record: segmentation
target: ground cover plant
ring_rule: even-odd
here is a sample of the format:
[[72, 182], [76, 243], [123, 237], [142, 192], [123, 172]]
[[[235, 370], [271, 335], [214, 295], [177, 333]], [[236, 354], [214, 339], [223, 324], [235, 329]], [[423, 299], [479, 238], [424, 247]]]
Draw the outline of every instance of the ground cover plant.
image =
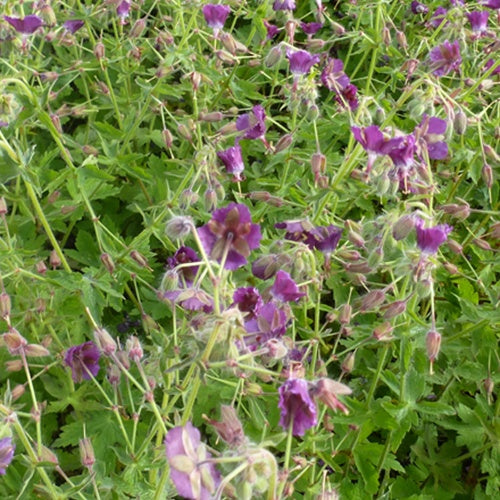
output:
[[494, 499], [500, 490], [500, 403], [495, 389], [499, 381], [499, 189], [496, 180], [500, 138], [498, 0], [413, 1], [227, 0], [219, 4], [185, 0], [83, 0], [18, 2], [2, 1], [0, 46], [0, 494], [5, 498], [119, 498]]

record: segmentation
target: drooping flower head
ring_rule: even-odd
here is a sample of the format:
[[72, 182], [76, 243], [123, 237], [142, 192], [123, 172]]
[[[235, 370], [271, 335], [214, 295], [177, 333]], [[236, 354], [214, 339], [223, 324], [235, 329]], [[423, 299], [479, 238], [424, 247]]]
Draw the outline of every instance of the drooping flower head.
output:
[[118, 5], [116, 11], [117, 15], [120, 19], [122, 24], [125, 23], [125, 19], [129, 16], [131, 5], [127, 0], [122, 0]]
[[319, 226], [315, 228], [312, 232], [315, 241], [314, 246], [317, 250], [321, 251], [323, 254], [328, 255], [332, 253], [336, 248], [340, 240], [343, 230], [343, 229], [334, 225], [327, 226]]
[[290, 71], [295, 75], [305, 75], [309, 73], [313, 65], [318, 63], [320, 59], [318, 55], [312, 55], [308, 52], [303, 50], [287, 50], [286, 54], [289, 61], [290, 67]]
[[233, 299], [233, 305], [236, 305], [241, 312], [247, 313], [249, 318], [255, 318], [263, 305], [263, 301], [261, 296], [259, 292], [256, 288], [252, 287], [247, 287], [243, 288], [239, 288], [234, 292]]
[[317, 424], [317, 409], [315, 404], [309, 393], [308, 381], [302, 379], [294, 378], [286, 381], [279, 389], [279, 403], [278, 405], [281, 410], [280, 424], [285, 431], [292, 425], [292, 433], [296, 436], [303, 436], [305, 431]]
[[427, 254], [431, 254], [436, 253], [440, 245], [446, 241], [450, 232], [451, 232], [453, 228], [446, 224], [436, 226], [428, 228], [424, 228], [424, 221], [418, 217], [415, 220], [415, 225], [417, 240], [417, 244], [421, 251]]
[[242, 138], [251, 139], [260, 139], [264, 137], [266, 131], [265, 120], [266, 116], [264, 108], [260, 105], [255, 105], [250, 113], [245, 113], [237, 118], [236, 125], [237, 130], [244, 133]]
[[295, 10], [296, 6], [295, 1], [293, 0], [275, 0], [273, 4], [273, 9], [274, 11], [283, 10]]
[[273, 38], [278, 34], [280, 30], [277, 26], [270, 23], [266, 20], [263, 20], [263, 23], [266, 29], [267, 34], [266, 37], [267, 40], [271, 40]]
[[224, 164], [228, 173], [234, 174], [234, 180], [238, 181], [242, 180], [241, 174], [245, 168], [242, 157], [242, 153], [241, 146], [238, 144], [223, 151], [217, 152], [217, 156], [219, 157]]
[[[196, 252], [191, 248], [187, 246], [181, 246], [172, 257], [167, 258], [167, 263], [170, 268], [173, 269], [182, 264], [189, 264], [199, 262], [200, 259]], [[184, 266], [177, 269], [179, 273], [184, 279], [185, 282], [189, 287], [193, 282], [200, 266], [192, 265], [194, 266]]]
[[8, 16], [4, 16], [4, 20], [8, 22], [16, 31], [22, 34], [27, 35], [33, 34], [37, 29], [43, 25], [42, 19], [36, 15], [28, 15], [27, 17], [21, 18], [12, 17]]
[[210, 257], [220, 262], [225, 258], [224, 268], [231, 270], [237, 269], [247, 263], [247, 259], [253, 249], [259, 248], [261, 237], [260, 225], [251, 223], [251, 215], [249, 210], [244, 204], [237, 204], [233, 202], [226, 207], [214, 211], [212, 218], [208, 223], [198, 229], [198, 233], [205, 250]]
[[412, 134], [400, 137], [396, 137], [385, 142], [383, 149], [384, 152], [389, 155], [396, 167], [402, 167], [406, 169], [410, 168], [414, 162], [414, 155], [416, 151], [416, 145], [415, 136]]
[[481, 33], [487, 30], [487, 27], [489, 15], [489, 11], [474, 11], [466, 14], [471, 26], [472, 31]]
[[347, 415], [349, 412], [346, 406], [342, 402], [338, 400], [337, 396], [342, 395], [348, 395], [352, 393], [351, 389], [347, 386], [339, 382], [326, 378], [322, 378], [315, 383], [312, 392], [313, 396], [321, 401], [333, 410], [340, 410]]
[[208, 4], [203, 7], [202, 11], [207, 25], [215, 31], [222, 29], [230, 12], [230, 7], [225, 5], [215, 4]]
[[199, 430], [193, 426], [190, 421], [184, 426], [178, 426], [168, 431], [165, 439], [166, 455], [170, 468], [170, 477], [180, 496], [194, 500], [210, 500], [221, 482], [221, 477], [214, 464], [209, 461], [211, 454], [206, 450], [206, 446], [202, 443]]
[[355, 110], [358, 105], [357, 94], [357, 90], [356, 86], [350, 83], [349, 77], [345, 74], [343, 62], [338, 59], [329, 59], [321, 75], [321, 81], [329, 90], [336, 93], [336, 99], [339, 104], [343, 106], [348, 105], [351, 110]]
[[430, 117], [425, 114], [420, 124], [415, 128], [415, 133], [417, 144], [417, 150], [419, 150], [419, 156], [421, 156], [421, 149], [426, 148], [430, 159], [440, 160], [446, 158], [448, 155], [448, 145], [442, 140], [446, 131], [447, 126], [446, 121], [435, 117]]
[[74, 382], [80, 382], [83, 380], [90, 380], [91, 378], [90, 373], [93, 377], [97, 375], [99, 371], [99, 364], [100, 352], [96, 344], [91, 341], [89, 341], [82, 344], [69, 348], [66, 352], [64, 360], [66, 365], [72, 369], [72, 378]]
[[445, 41], [444, 43], [432, 49], [429, 56], [430, 60], [430, 69], [435, 76], [444, 76], [453, 71], [459, 71], [462, 60], [460, 53], [460, 47], [458, 41], [451, 43], [449, 41]]
[[15, 450], [15, 446], [12, 441], [12, 437], [6, 437], [1, 439], [0, 440], [0, 475], [5, 475], [7, 467], [8, 467], [13, 459]]
[[314, 35], [322, 28], [323, 24], [318, 22], [314, 22], [306, 23], [303, 22], [299, 24], [304, 33], [308, 35]]
[[84, 21], [82, 20], [66, 20], [63, 25], [64, 29], [73, 34], [75, 33], [84, 26]]
[[276, 274], [275, 281], [270, 290], [272, 296], [277, 300], [283, 302], [294, 302], [298, 301], [301, 297], [305, 296], [305, 292], [300, 292], [298, 287], [294, 280], [291, 278], [290, 274], [284, 271], [280, 270]]
[[370, 126], [362, 129], [358, 127], [352, 126], [351, 130], [357, 142], [359, 142], [368, 154], [367, 172], [370, 172], [374, 162], [378, 155], [385, 155], [384, 146], [386, 141], [379, 127], [375, 125]]
[[165, 301], [171, 305], [176, 304], [185, 310], [190, 311], [202, 311], [206, 313], [209, 313], [213, 311], [213, 299], [204, 291], [199, 288], [190, 287], [185, 289], [168, 290], [163, 292], [159, 292], [159, 298]]

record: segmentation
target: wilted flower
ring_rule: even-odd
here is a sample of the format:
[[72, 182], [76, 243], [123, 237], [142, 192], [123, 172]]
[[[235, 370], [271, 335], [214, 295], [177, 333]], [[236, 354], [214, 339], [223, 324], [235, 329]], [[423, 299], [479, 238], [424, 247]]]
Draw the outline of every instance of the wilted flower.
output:
[[417, 238], [417, 244], [421, 251], [428, 254], [436, 253], [440, 245], [446, 241], [449, 233], [451, 232], [453, 228], [447, 224], [439, 225], [429, 228], [424, 228], [424, 221], [418, 217], [415, 220], [415, 226]]
[[230, 203], [227, 207], [219, 209], [214, 212], [211, 220], [206, 224], [198, 229], [198, 233], [205, 250], [211, 257], [219, 262], [225, 259], [224, 265], [226, 269], [233, 270], [242, 266], [246, 263], [252, 249], [256, 249], [259, 246], [261, 238], [260, 225], [251, 223], [251, 215], [249, 209], [243, 204]]
[[233, 305], [236, 305], [241, 312], [247, 313], [249, 318], [255, 318], [257, 314], [260, 310], [263, 305], [263, 301], [261, 296], [259, 292], [256, 288], [252, 287], [248, 287], [244, 288], [239, 288], [234, 292], [233, 299]]
[[287, 50], [287, 57], [289, 61], [290, 67], [290, 71], [295, 75], [305, 75], [309, 73], [313, 65], [318, 63], [320, 59], [318, 55], [312, 55], [308, 52], [303, 50]]
[[181, 246], [172, 257], [167, 258], [167, 263], [171, 270], [181, 265], [183, 265], [176, 270], [183, 279], [186, 285], [190, 286], [193, 282], [198, 272], [199, 266], [195, 265], [184, 266], [183, 264], [189, 264], [196, 263], [200, 261], [198, 254], [190, 247], [186, 246]]
[[211, 457], [201, 440], [199, 430], [193, 426], [190, 421], [184, 426], [178, 426], [168, 431], [165, 439], [166, 455], [170, 468], [170, 477], [180, 495], [186, 498], [194, 500], [208, 500], [212, 498], [221, 480], [220, 475], [214, 464], [209, 461]]
[[314, 240], [314, 247], [318, 250], [327, 255], [331, 254], [335, 250], [342, 235], [343, 229], [334, 225], [327, 226], [318, 226], [311, 232]]
[[75, 33], [84, 26], [84, 21], [82, 20], [66, 20], [63, 25], [64, 29], [73, 34]]
[[286, 229], [285, 239], [293, 241], [300, 241], [306, 244], [309, 248], [318, 250], [326, 254], [333, 252], [338, 244], [343, 230], [335, 225], [314, 227], [308, 220], [293, 220], [274, 224], [276, 229]]
[[417, 141], [417, 148], [420, 149], [424, 146], [427, 150], [429, 158], [438, 160], [445, 159], [448, 155], [448, 145], [442, 140], [446, 131], [447, 126], [446, 121], [435, 117], [430, 117], [425, 114], [421, 122], [415, 130], [415, 134]]
[[238, 144], [223, 151], [217, 152], [217, 156], [219, 157], [224, 164], [228, 173], [234, 174], [234, 180], [238, 181], [242, 180], [241, 174], [245, 168], [242, 157], [242, 153], [241, 146]]
[[5, 475], [7, 467], [9, 466], [13, 458], [15, 450], [15, 446], [12, 441], [12, 437], [6, 437], [1, 439], [0, 440], [0, 475]]
[[489, 15], [489, 11], [474, 11], [466, 14], [466, 15], [471, 25], [472, 32], [483, 32], [487, 30], [487, 27]]
[[235, 448], [246, 442], [246, 438], [240, 421], [234, 408], [228, 405], [221, 405], [221, 421], [209, 420], [208, 421], [216, 430], [221, 439], [231, 447]]
[[279, 270], [276, 274], [275, 281], [270, 290], [272, 296], [277, 300], [284, 302], [296, 302], [302, 297], [306, 295], [304, 292], [300, 292], [296, 283], [291, 277], [289, 273]]
[[275, 0], [273, 4], [273, 10], [277, 11], [280, 10], [295, 10], [296, 6], [295, 1], [293, 0]]
[[42, 26], [43, 22], [41, 18], [36, 15], [28, 15], [27, 17], [21, 18], [12, 17], [8, 16], [4, 16], [4, 20], [6, 21], [18, 32], [25, 35], [33, 34], [38, 28]]
[[296, 436], [303, 436], [306, 430], [317, 424], [317, 409], [315, 404], [309, 393], [308, 382], [303, 379], [294, 378], [286, 381], [279, 389], [279, 407], [281, 411], [280, 425], [286, 430], [292, 425], [292, 433]]
[[91, 378], [90, 374], [96, 376], [99, 371], [99, 364], [100, 352], [96, 344], [91, 341], [67, 349], [64, 361], [67, 366], [71, 368], [72, 372], [72, 377], [74, 382], [80, 382], [85, 379], [88, 380]]
[[265, 120], [266, 116], [264, 108], [260, 105], [255, 105], [250, 113], [246, 113], [238, 117], [236, 121], [236, 126], [237, 130], [244, 133], [242, 138], [251, 139], [263, 139], [266, 131]]
[[460, 47], [458, 41], [451, 43], [447, 39], [444, 43], [432, 49], [429, 56], [430, 60], [430, 70], [437, 76], [444, 76], [453, 71], [459, 71], [462, 60], [460, 53]]
[[348, 414], [349, 412], [346, 406], [338, 400], [337, 395], [348, 395], [352, 393], [351, 389], [347, 386], [339, 382], [326, 378], [322, 378], [315, 383], [312, 391], [312, 395], [334, 410], [340, 409], [343, 413]]
[[202, 11], [206, 21], [209, 27], [216, 31], [222, 29], [228, 16], [230, 12], [230, 7], [225, 5], [217, 4], [208, 4], [203, 7]]

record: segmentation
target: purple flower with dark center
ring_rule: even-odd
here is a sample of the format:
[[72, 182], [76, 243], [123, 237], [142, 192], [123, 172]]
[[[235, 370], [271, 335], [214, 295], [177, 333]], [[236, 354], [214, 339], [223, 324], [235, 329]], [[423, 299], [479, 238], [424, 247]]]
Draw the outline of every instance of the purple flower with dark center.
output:
[[295, 10], [296, 6], [296, 5], [294, 0], [275, 0], [273, 4], [273, 9], [274, 11], [285, 10]]
[[[167, 264], [172, 269], [183, 264], [188, 264], [200, 262], [200, 259], [196, 252], [191, 248], [186, 246], [181, 246], [172, 257], [167, 258]], [[183, 266], [177, 269], [179, 273], [184, 279], [186, 285], [190, 286], [193, 282], [198, 272], [199, 266], [195, 265], [190, 266]]]
[[414, 14], [427, 14], [429, 10], [427, 6], [423, 4], [416, 0], [411, 1], [411, 9]]
[[73, 34], [75, 33], [84, 26], [84, 21], [80, 20], [66, 20], [63, 25], [64, 29]]
[[83, 380], [91, 380], [91, 375], [95, 377], [98, 373], [100, 368], [99, 364], [100, 352], [96, 344], [92, 340], [79, 345], [71, 347], [67, 350], [64, 360], [66, 365], [72, 369], [72, 378], [74, 382], [80, 382]]
[[312, 55], [308, 52], [303, 50], [287, 50], [287, 57], [289, 60], [290, 67], [290, 71], [295, 75], [305, 75], [309, 73], [313, 65], [318, 63], [320, 59], [318, 55]]
[[276, 26], [268, 22], [267, 20], [263, 20], [264, 25], [266, 28], [267, 33], [266, 37], [269, 41], [270, 40], [276, 36], [279, 33], [280, 29]]
[[263, 305], [263, 301], [261, 296], [259, 292], [256, 288], [252, 287], [248, 287], [244, 288], [238, 288], [235, 292], [233, 296], [233, 305], [236, 305], [240, 311], [247, 314], [249, 318], [255, 318]]
[[238, 268], [247, 263], [247, 259], [253, 249], [258, 248], [261, 238], [260, 226], [251, 222], [251, 215], [249, 210], [244, 204], [237, 204], [233, 202], [226, 207], [214, 211], [212, 218], [208, 223], [198, 229], [198, 233], [205, 250], [211, 257], [219, 262], [225, 259], [224, 266], [226, 269], [233, 270]]
[[166, 455], [170, 469], [170, 478], [174, 484], [180, 496], [194, 500], [210, 500], [213, 496], [222, 479], [214, 464], [210, 462], [211, 454], [206, 450], [206, 446], [202, 443], [199, 430], [189, 422], [184, 426], [174, 427], [167, 432], [165, 439]]
[[15, 446], [12, 441], [12, 437], [6, 437], [1, 439], [0, 440], [0, 475], [5, 475], [7, 467], [9, 466], [13, 459], [15, 450]]
[[222, 29], [230, 12], [230, 7], [225, 5], [215, 4], [208, 4], [203, 7], [202, 11], [208, 26], [215, 31]]
[[242, 153], [241, 146], [238, 144], [223, 151], [218, 152], [217, 155], [221, 160], [224, 164], [228, 173], [234, 174], [234, 181], [241, 181], [242, 179], [241, 174], [245, 168], [242, 157]]
[[171, 304], [177, 304], [183, 309], [191, 311], [204, 311], [205, 313], [209, 313], [213, 311], [213, 299], [205, 292], [198, 288], [187, 288], [183, 289], [173, 290], [163, 292], [159, 297], [167, 301]]
[[279, 407], [281, 411], [280, 425], [286, 430], [292, 425], [292, 433], [296, 436], [303, 436], [305, 431], [317, 424], [317, 409], [315, 404], [309, 393], [308, 381], [298, 378], [287, 380], [279, 389]]
[[[433, 13], [431, 19], [428, 23], [434, 28], [438, 28], [442, 23], [445, 19], [448, 12], [446, 8], [439, 6]], [[446, 23], [444, 24], [447, 24], [447, 20]]]
[[269, 302], [260, 308], [256, 316], [245, 323], [245, 329], [248, 335], [245, 336], [245, 344], [252, 349], [259, 347], [268, 340], [272, 338], [278, 338], [284, 335], [286, 331], [287, 318], [285, 312], [276, 306], [273, 302]]
[[29, 35], [34, 33], [37, 29], [43, 25], [42, 19], [36, 15], [28, 15], [27, 17], [21, 18], [12, 17], [8, 16], [4, 16], [4, 20], [8, 22], [16, 31], [25, 35]]
[[277, 300], [283, 302], [296, 302], [302, 297], [306, 295], [304, 292], [300, 292], [298, 287], [294, 280], [291, 278], [290, 274], [281, 270], [276, 273], [275, 281], [271, 288], [270, 292], [273, 297]]
[[[448, 155], [448, 145], [442, 140], [446, 131], [447, 126], [446, 121], [435, 117], [430, 117], [425, 114], [419, 126], [415, 130], [415, 134], [417, 141], [417, 149], [426, 148], [430, 159], [440, 160], [445, 159]], [[418, 155], [422, 157], [422, 154]]]
[[310, 242], [312, 237], [312, 232], [314, 228], [313, 224], [307, 220], [291, 220], [293, 221], [288, 221], [276, 223], [274, 227], [278, 229], [286, 229], [285, 239], [293, 241]]
[[450, 232], [451, 232], [453, 228], [447, 224], [439, 225], [429, 228], [424, 228], [424, 221], [418, 217], [415, 220], [415, 226], [417, 238], [417, 244], [421, 251], [428, 254], [436, 253], [440, 245], [446, 241]]
[[117, 7], [116, 12], [122, 23], [124, 23], [126, 18], [129, 16], [131, 5], [127, 0], [122, 0]]
[[300, 26], [304, 33], [305, 33], [312, 36], [314, 35], [322, 28], [323, 24], [318, 22], [314, 22], [306, 23], [302, 22], [301, 24], [300, 22]]
[[474, 11], [466, 14], [466, 15], [471, 25], [472, 32], [477, 32], [481, 33], [487, 30], [487, 27], [489, 15], [489, 11]]
[[357, 142], [360, 143], [368, 154], [367, 172], [370, 172], [374, 162], [378, 155], [385, 155], [384, 148], [386, 141], [378, 126], [373, 125], [363, 129], [353, 126], [351, 130]]
[[432, 49], [429, 56], [430, 60], [430, 69], [435, 76], [444, 76], [453, 71], [459, 71], [462, 60], [460, 53], [460, 49], [458, 40], [452, 43], [446, 40], [444, 43]]
[[237, 130], [244, 133], [242, 138], [251, 139], [263, 139], [266, 131], [265, 120], [266, 116], [264, 108], [260, 105], [253, 106], [252, 112], [243, 114], [236, 119], [236, 126]]

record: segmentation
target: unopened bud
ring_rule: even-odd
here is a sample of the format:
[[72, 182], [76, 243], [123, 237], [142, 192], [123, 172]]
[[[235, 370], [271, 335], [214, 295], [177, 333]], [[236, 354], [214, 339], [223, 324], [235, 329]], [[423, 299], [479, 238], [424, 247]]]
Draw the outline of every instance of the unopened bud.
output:
[[191, 231], [194, 226], [191, 218], [184, 216], [173, 216], [167, 223], [165, 229], [165, 233], [169, 238], [174, 239], [181, 239], [188, 235]]
[[110, 364], [109, 366], [108, 364], [106, 375], [107, 379], [111, 385], [116, 386], [120, 383], [121, 377], [121, 371], [119, 367], [115, 364]]
[[208, 188], [205, 192], [204, 199], [204, 203], [205, 209], [209, 212], [213, 212], [217, 206], [217, 194], [214, 189]]
[[208, 419], [208, 421], [216, 430], [222, 440], [231, 447], [235, 448], [243, 444], [246, 440], [242, 425], [233, 407], [228, 405], [221, 405], [221, 420], [220, 422]]
[[419, 298], [425, 298], [429, 296], [431, 292], [432, 284], [430, 280], [426, 279], [423, 280], [416, 283], [415, 290]]
[[8, 212], [7, 204], [5, 199], [2, 195], [2, 197], [0, 197], [0, 215], [1, 217], [5, 216]]
[[384, 316], [383, 314], [384, 319], [390, 319], [395, 317], [405, 312], [407, 303], [405, 300], [399, 300], [401, 301], [396, 301], [388, 305], [383, 309], [385, 309]]
[[336, 35], [338, 36], [342, 36], [345, 32], [345, 28], [341, 25], [340, 24], [335, 22], [331, 22], [331, 27], [332, 27], [335, 34]]
[[184, 138], [190, 142], [192, 142], [192, 135], [189, 129], [186, 124], [180, 123], [177, 128], [180, 135]]
[[350, 352], [346, 357], [341, 365], [341, 370], [346, 373], [351, 373], [354, 367], [355, 361], [355, 352]]
[[350, 242], [354, 245], [361, 248], [365, 246], [365, 241], [363, 237], [360, 234], [353, 230], [349, 230], [347, 234], [347, 237]]
[[50, 252], [49, 263], [53, 270], [54, 270], [60, 266], [62, 262], [57, 253], [56, 250], [52, 250], [51, 254]]
[[288, 20], [285, 25], [285, 30], [287, 34], [290, 45], [294, 45], [294, 38], [297, 25], [297, 21], [293, 20]]
[[491, 245], [486, 241], [480, 238], [474, 238], [471, 242], [479, 248], [486, 251], [491, 251], [492, 249]]
[[25, 347], [24, 351], [27, 357], [42, 357], [49, 356], [50, 352], [43, 346], [38, 344], [29, 344], [29, 345]]
[[234, 38], [231, 34], [226, 32], [222, 32], [220, 36], [220, 38], [221, 42], [224, 47], [230, 54], [235, 55], [237, 50], [236, 46], [236, 42]]
[[23, 364], [22, 360], [18, 359], [14, 360], [12, 360], [6, 361], [5, 366], [6, 371], [9, 372], [15, 372], [19, 371], [23, 369]]
[[347, 415], [349, 412], [346, 406], [338, 400], [337, 396], [342, 395], [348, 395], [352, 393], [351, 389], [347, 386], [339, 382], [326, 378], [322, 378], [316, 382], [312, 391], [313, 396], [321, 401], [333, 410], [340, 410]]
[[387, 47], [391, 45], [392, 41], [389, 27], [386, 25], [385, 25], [382, 31], [382, 40], [383, 42]]
[[162, 130], [162, 137], [166, 147], [169, 149], [172, 147], [174, 138], [169, 130], [165, 128], [165, 129]]
[[138, 338], [133, 336], [127, 340], [126, 345], [127, 352], [130, 359], [135, 362], [139, 362], [142, 358], [144, 353], [140, 342]]
[[145, 268], [149, 268], [147, 259], [140, 253], [138, 251], [135, 250], [131, 251], [130, 256], [139, 266]]
[[443, 262], [443, 267], [452, 275], [454, 275], [458, 274], [458, 268], [454, 264], [447, 262]]
[[44, 261], [40, 261], [36, 263], [35, 268], [37, 272], [38, 273], [43, 275], [45, 274], [47, 270], [47, 266], [45, 265]]
[[399, 46], [406, 52], [408, 45], [406, 37], [404, 33], [404, 32], [397, 30], [396, 33], [396, 39], [398, 43]]
[[142, 314], [141, 318], [142, 322], [142, 325], [145, 332], [157, 331], [159, 330], [159, 326], [156, 322], [150, 315], [146, 314]]
[[448, 204], [441, 206], [441, 210], [445, 213], [450, 215], [460, 220], [464, 220], [468, 218], [470, 214], [470, 207], [467, 203], [465, 204]]
[[191, 73], [190, 78], [193, 89], [196, 92], [199, 88], [202, 78], [200, 73], [196, 71], [195, 71]]
[[111, 257], [108, 253], [105, 253], [101, 254], [100, 259], [102, 263], [108, 272], [112, 275], [115, 270], [115, 266], [113, 261]]
[[324, 174], [326, 170], [326, 156], [319, 152], [317, 152], [312, 155], [311, 160], [311, 169], [314, 175], [315, 174]]
[[340, 311], [339, 318], [339, 322], [342, 324], [349, 324], [351, 319], [352, 311], [352, 307], [351, 305], [346, 303], [342, 307]]
[[367, 274], [371, 272], [373, 270], [366, 261], [358, 261], [360, 262], [347, 263], [343, 266], [346, 271], [350, 273], [358, 273]]
[[500, 156], [494, 151], [492, 147], [487, 144], [484, 144], [483, 149], [485, 155], [496, 162], [500, 162]]
[[11, 392], [12, 400], [15, 401], [21, 397], [25, 392], [25, 388], [24, 384], [19, 384], [14, 387]]
[[167, 271], [163, 276], [162, 280], [160, 284], [160, 291], [163, 292], [167, 291], [171, 291], [177, 288], [179, 284], [179, 276], [176, 271], [172, 269]]
[[97, 157], [99, 154], [99, 150], [93, 146], [89, 145], [84, 145], [82, 148], [83, 153], [88, 156], [93, 156]]
[[433, 374], [433, 364], [437, 357], [440, 350], [441, 340], [441, 336], [437, 331], [432, 330], [427, 333], [426, 339], [426, 343], [427, 355], [431, 365], [430, 373]]
[[276, 45], [278, 46], [273, 46], [268, 53], [264, 60], [264, 64], [267, 68], [271, 68], [272, 67], [278, 63], [282, 57], [282, 52], [281, 45]]
[[346, 260], [351, 262], [355, 262], [359, 260], [361, 258], [361, 254], [358, 251], [354, 250], [344, 249], [342, 249], [337, 251], [336, 255], [341, 259]]
[[10, 327], [8, 332], [4, 333], [2, 336], [4, 343], [8, 350], [11, 355], [18, 355], [24, 350], [28, 343], [26, 339], [14, 328]]
[[494, 388], [494, 382], [491, 377], [487, 377], [483, 382], [487, 395], [490, 396], [493, 394]]
[[453, 253], [457, 254], [459, 255], [463, 253], [463, 247], [459, 243], [452, 239], [448, 239], [447, 241], [447, 245]]
[[215, 54], [218, 59], [222, 62], [228, 64], [234, 64], [237, 60], [233, 55], [225, 50], [217, 50]]
[[200, 113], [200, 117], [198, 118], [202, 121], [207, 122], [216, 122], [221, 121], [224, 117], [223, 113], [219, 112], [211, 112], [209, 113]]
[[89, 438], [84, 438], [79, 441], [79, 446], [80, 452], [81, 462], [84, 467], [91, 468], [95, 462], [95, 456], [93, 447], [91, 442]]
[[134, 24], [131, 29], [129, 34], [130, 38], [135, 38], [140, 37], [144, 30], [146, 26], [146, 22], [145, 19], [138, 19]]
[[56, 114], [51, 114], [50, 117], [52, 123], [59, 134], [62, 134], [62, 128], [59, 116]]
[[486, 163], [485, 163], [482, 168], [481, 173], [483, 180], [488, 188], [489, 189], [491, 189], [493, 185], [494, 180], [493, 179], [493, 171], [490, 165]]
[[53, 452], [48, 448], [42, 445], [41, 452], [38, 456], [39, 461], [41, 462], [50, 463], [57, 465], [59, 463], [57, 457], [54, 452]]
[[467, 128], [467, 118], [465, 113], [461, 110], [459, 110], [455, 115], [453, 122], [453, 126], [455, 133], [459, 135], [463, 135], [465, 132]]
[[5, 291], [0, 294], [0, 317], [4, 319], [8, 318], [10, 316], [11, 310], [11, 300], [9, 295], [8, 295]]
[[105, 55], [105, 47], [103, 43], [101, 42], [99, 42], [95, 45], [94, 50], [94, 54], [95, 56], [98, 60], [99, 61], [103, 59]]
[[361, 312], [365, 312], [371, 310], [380, 305], [385, 301], [386, 295], [383, 290], [374, 290], [369, 292], [361, 298], [360, 309]]
[[106, 329], [102, 328], [97, 328], [94, 332], [94, 339], [96, 344], [101, 351], [106, 355], [110, 355], [115, 353], [117, 349], [117, 345], [116, 342], [107, 331]]
[[390, 334], [392, 334], [393, 329], [392, 325], [388, 322], [385, 322], [380, 325], [374, 328], [372, 336], [377, 340], [381, 342], [391, 341], [394, 337]]
[[413, 215], [404, 215], [394, 223], [392, 233], [393, 237], [398, 241], [403, 239], [411, 232], [414, 227], [415, 221]]
[[280, 138], [275, 147], [274, 150], [275, 153], [278, 153], [288, 148], [292, 144], [293, 140], [293, 135], [291, 134], [286, 134]]

